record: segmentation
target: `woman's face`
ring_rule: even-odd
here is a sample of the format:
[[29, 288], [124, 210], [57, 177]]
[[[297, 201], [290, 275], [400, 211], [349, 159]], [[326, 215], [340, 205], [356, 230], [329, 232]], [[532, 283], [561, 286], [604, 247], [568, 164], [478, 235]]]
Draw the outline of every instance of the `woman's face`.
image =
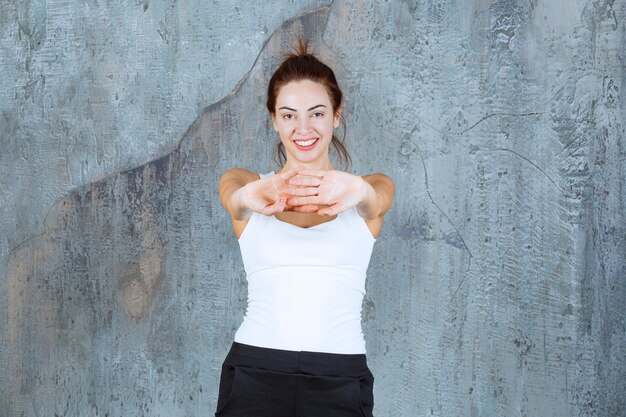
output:
[[289, 82], [281, 88], [277, 96], [275, 112], [272, 116], [273, 125], [285, 147], [288, 165], [305, 165], [318, 168], [329, 168], [330, 162], [328, 154], [334, 128], [338, 126], [340, 120], [339, 113], [335, 114], [326, 89], [322, 84], [308, 80]]

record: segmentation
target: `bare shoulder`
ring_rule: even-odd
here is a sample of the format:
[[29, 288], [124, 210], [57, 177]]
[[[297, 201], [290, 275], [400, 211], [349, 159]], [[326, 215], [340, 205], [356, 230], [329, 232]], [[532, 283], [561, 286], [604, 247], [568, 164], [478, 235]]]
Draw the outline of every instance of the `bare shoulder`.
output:
[[392, 186], [394, 185], [392, 178], [385, 174], [381, 173], [370, 173], [372, 174], [363, 175], [362, 178], [372, 185], [372, 183], [379, 182], [387, 183], [387, 185]]
[[259, 179], [259, 175], [256, 173], [244, 168], [237, 167], [231, 168], [224, 172], [221, 177], [220, 182], [227, 181], [234, 181], [239, 182], [243, 185], [256, 180]]

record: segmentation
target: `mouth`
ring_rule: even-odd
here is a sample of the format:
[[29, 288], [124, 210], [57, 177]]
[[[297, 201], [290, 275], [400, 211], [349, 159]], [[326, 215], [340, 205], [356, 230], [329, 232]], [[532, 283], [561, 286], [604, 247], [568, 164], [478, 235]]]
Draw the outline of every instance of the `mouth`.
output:
[[313, 149], [319, 140], [319, 138], [308, 138], [306, 139], [296, 139], [293, 141], [298, 149], [300, 150], [307, 151]]

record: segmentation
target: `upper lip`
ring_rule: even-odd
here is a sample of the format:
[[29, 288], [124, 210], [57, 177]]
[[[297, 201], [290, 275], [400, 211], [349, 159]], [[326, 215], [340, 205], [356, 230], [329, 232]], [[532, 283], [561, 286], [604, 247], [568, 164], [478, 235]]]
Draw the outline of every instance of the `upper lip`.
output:
[[319, 139], [316, 137], [311, 137], [307, 138], [295, 138], [294, 141], [305, 141]]

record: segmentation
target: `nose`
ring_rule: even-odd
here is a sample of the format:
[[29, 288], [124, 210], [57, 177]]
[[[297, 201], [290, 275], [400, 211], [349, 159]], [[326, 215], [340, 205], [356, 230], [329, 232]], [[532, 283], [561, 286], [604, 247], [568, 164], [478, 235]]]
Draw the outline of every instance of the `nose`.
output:
[[296, 127], [297, 133], [301, 134], [308, 133], [310, 129], [309, 121], [307, 117], [302, 117], [298, 118], [297, 126]]

